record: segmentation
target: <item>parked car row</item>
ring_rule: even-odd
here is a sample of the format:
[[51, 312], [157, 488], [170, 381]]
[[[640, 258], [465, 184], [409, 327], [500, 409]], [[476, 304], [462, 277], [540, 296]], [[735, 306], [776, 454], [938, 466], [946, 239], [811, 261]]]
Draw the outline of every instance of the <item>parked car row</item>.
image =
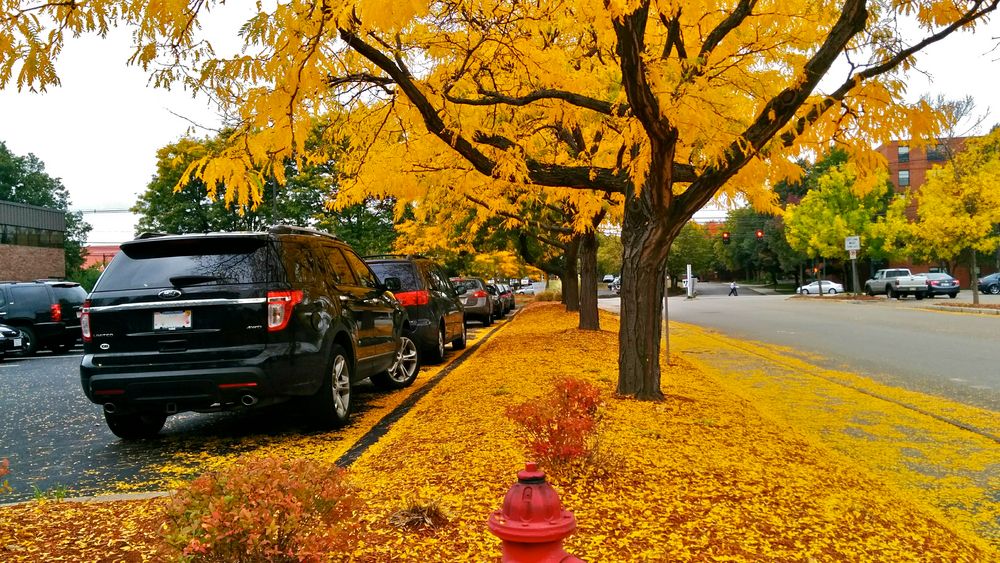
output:
[[168, 416], [183, 412], [209, 412], [261, 406], [295, 400], [319, 426], [345, 425], [352, 411], [354, 384], [366, 378], [379, 388], [396, 389], [411, 385], [423, 364], [442, 361], [447, 343], [459, 350], [467, 344], [466, 320], [477, 317], [488, 327], [509, 288], [493, 300], [483, 280], [476, 278], [449, 279], [439, 265], [421, 256], [378, 255], [362, 258], [346, 243], [332, 235], [312, 229], [278, 225], [264, 232], [146, 235], [125, 243], [102, 275], [81, 310], [80, 327], [85, 348], [80, 370], [82, 389], [91, 402], [102, 405], [109, 429], [124, 440], [157, 435]]

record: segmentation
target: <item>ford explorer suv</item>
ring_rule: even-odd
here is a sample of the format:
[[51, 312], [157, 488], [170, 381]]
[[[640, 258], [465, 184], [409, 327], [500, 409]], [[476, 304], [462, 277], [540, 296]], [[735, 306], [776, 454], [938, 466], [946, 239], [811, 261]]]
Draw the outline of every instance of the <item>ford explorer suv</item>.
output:
[[404, 334], [407, 314], [389, 290], [398, 288], [399, 279], [387, 278], [384, 285], [351, 247], [326, 232], [279, 225], [266, 232], [147, 236], [125, 243], [100, 278], [82, 310], [84, 354], [79, 371], [84, 392], [92, 402], [102, 405], [108, 428], [123, 440], [156, 436], [170, 415], [187, 411], [207, 412], [263, 406], [292, 399], [300, 399], [309, 415], [321, 425], [344, 425], [352, 411], [352, 387], [365, 378], [382, 387], [399, 387], [412, 383], [419, 368], [416, 361], [414, 344]]

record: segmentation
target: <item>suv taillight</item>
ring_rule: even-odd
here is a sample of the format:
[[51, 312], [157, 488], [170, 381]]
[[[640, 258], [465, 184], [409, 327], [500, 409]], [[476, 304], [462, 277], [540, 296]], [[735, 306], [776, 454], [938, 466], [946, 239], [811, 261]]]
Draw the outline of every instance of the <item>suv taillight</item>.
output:
[[84, 342], [90, 342], [92, 338], [90, 323], [90, 314], [89, 310], [90, 306], [90, 301], [86, 300], [83, 305], [81, 310], [80, 323], [82, 338]]
[[60, 304], [57, 303], [50, 305], [50, 316], [52, 322], [60, 322], [62, 319], [62, 309]]
[[420, 291], [415, 291], [396, 293], [394, 295], [401, 305], [405, 306], [416, 305], [425, 305], [429, 303], [429, 292], [425, 290], [418, 290]]
[[291, 291], [269, 291], [267, 295], [267, 307], [268, 329], [271, 332], [283, 330], [289, 322], [294, 305], [302, 301], [304, 293], [300, 290], [293, 290]]

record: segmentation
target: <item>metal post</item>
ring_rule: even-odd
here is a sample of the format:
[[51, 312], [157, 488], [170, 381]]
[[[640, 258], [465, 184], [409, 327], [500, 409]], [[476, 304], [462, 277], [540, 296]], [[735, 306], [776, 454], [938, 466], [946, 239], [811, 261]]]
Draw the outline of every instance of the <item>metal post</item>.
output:
[[691, 264], [687, 264], [686, 269], [687, 291], [687, 298], [690, 299], [694, 297], [694, 285], [692, 273], [692, 268]]

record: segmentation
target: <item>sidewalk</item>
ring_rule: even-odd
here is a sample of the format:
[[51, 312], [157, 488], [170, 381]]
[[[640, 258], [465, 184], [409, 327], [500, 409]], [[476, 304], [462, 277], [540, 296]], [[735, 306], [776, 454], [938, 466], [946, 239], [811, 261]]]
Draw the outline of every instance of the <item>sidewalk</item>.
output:
[[[602, 332], [576, 330], [577, 319], [557, 304], [537, 304], [525, 309], [436, 385], [349, 467], [362, 499], [353, 552], [333, 555], [336, 561], [491, 561], [499, 558], [499, 541], [486, 531], [485, 518], [498, 507], [526, 458], [524, 437], [506, 414], [506, 408], [550, 392], [557, 376], [579, 377], [601, 386], [603, 397], [596, 455], [568, 472], [548, 475], [566, 508], [575, 512], [579, 528], [567, 543], [568, 551], [592, 562], [683, 561], [996, 561], [998, 541], [983, 524], [1000, 499], [984, 499], [982, 493], [996, 485], [997, 444], [985, 437], [867, 395], [861, 381], [846, 389], [817, 375], [850, 381], [849, 374], [817, 374], [802, 360], [678, 325], [672, 333], [675, 361], [662, 369], [663, 402], [653, 403], [613, 397], [617, 376], [618, 318], [602, 313]], [[77, 560], [151, 560], [157, 537], [155, 499], [141, 502], [7, 507], [0, 513], [0, 560], [45, 561], [63, 543], [99, 550], [78, 553]], [[904, 397], [988, 432], [996, 422], [975, 412], [921, 397]], [[394, 526], [394, 515], [413, 508], [440, 511], [446, 523], [416, 530]], [[31, 522], [56, 518], [68, 532], [63, 539], [32, 534]], [[329, 451], [294, 449], [292, 454], [330, 459]], [[131, 533], [125, 544], [114, 532]], [[360, 434], [352, 427], [338, 438]], [[25, 551], [3, 550], [12, 543]]]

